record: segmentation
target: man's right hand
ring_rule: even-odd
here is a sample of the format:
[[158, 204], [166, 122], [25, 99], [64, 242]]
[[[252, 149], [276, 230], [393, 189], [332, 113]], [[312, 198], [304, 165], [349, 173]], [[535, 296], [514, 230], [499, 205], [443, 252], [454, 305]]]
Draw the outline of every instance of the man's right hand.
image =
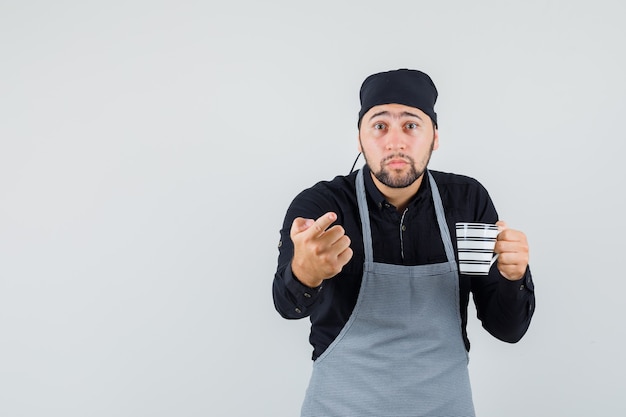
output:
[[342, 226], [336, 225], [328, 228], [338, 217], [334, 212], [328, 212], [316, 220], [306, 219], [299, 217], [293, 220], [290, 234], [294, 247], [294, 254], [291, 265], [293, 273], [301, 283], [312, 288], [319, 286], [326, 279], [331, 278], [338, 274], [354, 255], [350, 245], [350, 240]]

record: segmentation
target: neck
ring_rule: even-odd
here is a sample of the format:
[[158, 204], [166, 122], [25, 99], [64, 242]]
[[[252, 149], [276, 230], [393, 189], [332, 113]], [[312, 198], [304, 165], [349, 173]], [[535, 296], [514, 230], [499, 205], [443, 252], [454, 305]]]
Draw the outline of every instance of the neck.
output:
[[393, 205], [399, 212], [403, 212], [408, 205], [409, 202], [417, 192], [424, 178], [424, 173], [415, 181], [407, 187], [399, 188], [393, 188], [386, 185], [381, 182], [370, 172], [372, 178], [378, 190], [382, 193], [389, 203]]

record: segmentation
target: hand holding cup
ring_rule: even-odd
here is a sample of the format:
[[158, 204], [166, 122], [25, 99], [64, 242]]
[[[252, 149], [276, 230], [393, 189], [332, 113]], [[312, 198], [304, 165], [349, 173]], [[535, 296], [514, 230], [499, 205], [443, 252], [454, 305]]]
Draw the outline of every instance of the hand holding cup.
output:
[[498, 221], [496, 224], [500, 229], [495, 246], [494, 251], [499, 255], [497, 267], [503, 277], [509, 280], [513, 281], [521, 279], [525, 274], [529, 261], [529, 248], [526, 235], [522, 232], [517, 230], [509, 229], [504, 221]]
[[497, 261], [497, 266], [500, 273], [504, 278], [514, 281], [524, 276], [528, 263], [528, 244], [525, 234], [519, 231], [508, 228], [505, 222], [500, 221], [495, 224], [460, 222], [456, 224], [458, 254], [459, 258], [460, 272], [469, 275], [487, 275], [492, 264]]

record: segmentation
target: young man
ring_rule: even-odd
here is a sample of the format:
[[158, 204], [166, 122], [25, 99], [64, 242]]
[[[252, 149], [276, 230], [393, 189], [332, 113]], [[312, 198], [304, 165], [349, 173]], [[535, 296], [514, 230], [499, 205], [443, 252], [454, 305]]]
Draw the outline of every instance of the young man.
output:
[[[283, 317], [291, 319], [310, 317], [314, 364], [311, 379], [302, 408], [302, 416], [474, 416], [474, 411], [467, 367], [469, 344], [466, 332], [467, 308], [471, 291], [482, 326], [500, 340], [515, 343], [525, 334], [534, 311], [534, 290], [528, 265], [528, 243], [522, 232], [507, 228], [501, 221], [486, 190], [474, 179], [464, 176], [427, 170], [431, 153], [438, 148], [437, 116], [434, 110], [438, 92], [429, 76], [421, 71], [401, 69], [372, 75], [365, 80], [360, 90], [361, 108], [359, 115], [359, 150], [367, 163], [360, 171], [317, 184], [299, 194], [289, 207], [281, 233], [278, 266], [273, 285], [275, 307]], [[455, 222], [499, 223], [500, 229], [495, 250], [499, 257], [487, 276], [468, 276], [457, 272]]]

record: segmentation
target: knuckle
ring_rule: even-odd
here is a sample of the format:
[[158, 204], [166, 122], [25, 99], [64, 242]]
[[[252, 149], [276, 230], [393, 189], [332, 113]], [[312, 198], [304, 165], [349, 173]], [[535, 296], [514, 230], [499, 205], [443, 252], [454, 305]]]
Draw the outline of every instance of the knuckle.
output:
[[317, 257], [321, 259], [319, 260], [325, 261], [327, 255], [321, 246], [317, 244], [312, 244], [311, 247], [312, 253]]

